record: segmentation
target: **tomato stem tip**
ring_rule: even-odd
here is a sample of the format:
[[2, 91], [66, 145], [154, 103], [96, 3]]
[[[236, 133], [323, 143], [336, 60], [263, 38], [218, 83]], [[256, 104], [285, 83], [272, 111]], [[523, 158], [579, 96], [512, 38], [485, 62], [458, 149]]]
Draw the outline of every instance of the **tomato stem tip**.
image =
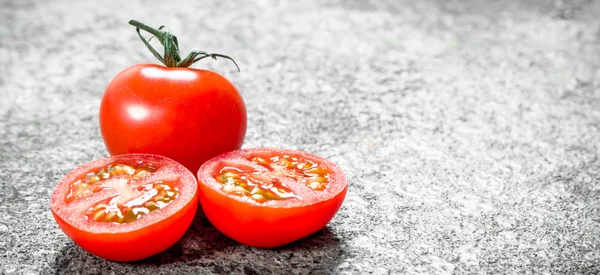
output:
[[[135, 27], [138, 35], [144, 44], [159, 61], [168, 67], [181, 67], [186, 68], [198, 61], [208, 57], [216, 60], [218, 57], [228, 59], [233, 62], [239, 72], [240, 68], [234, 59], [226, 55], [215, 53], [210, 53], [203, 51], [199, 51], [195, 50], [189, 53], [183, 60], [180, 55], [177, 37], [170, 32], [165, 30], [165, 26], [161, 26], [157, 29], [156, 29], [136, 20], [130, 20], [129, 24]], [[150, 45], [149, 41], [154, 37], [159, 40], [164, 49], [164, 53], [162, 56]], [[142, 36], [140, 29], [145, 31], [153, 35], [150, 39], [147, 39]]]

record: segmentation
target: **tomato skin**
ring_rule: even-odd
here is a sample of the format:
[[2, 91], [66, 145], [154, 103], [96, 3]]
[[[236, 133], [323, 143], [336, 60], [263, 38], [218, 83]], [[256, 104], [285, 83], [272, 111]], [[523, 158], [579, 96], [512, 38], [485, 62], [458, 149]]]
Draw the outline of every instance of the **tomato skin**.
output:
[[266, 208], [245, 203], [227, 197], [201, 184], [200, 200], [202, 204], [202, 208], [210, 222], [220, 231], [227, 236], [245, 245], [261, 248], [274, 248], [295, 241], [316, 232], [324, 227], [334, 216], [341, 206], [347, 191], [347, 189], [330, 200], [308, 206], [288, 209], [282, 208]]
[[107, 87], [100, 105], [100, 127], [105, 146], [111, 155], [134, 153], [144, 153], [162, 155], [181, 163], [191, 171], [196, 171], [203, 162], [219, 154], [240, 148], [244, 141], [247, 121], [245, 103], [235, 86], [221, 75], [211, 71], [186, 68], [171, 68], [150, 64], [139, 64], [126, 69], [117, 75]]
[[61, 218], [53, 211], [53, 215], [57, 223], [64, 233], [82, 248], [90, 253], [103, 258], [114, 261], [127, 262], [140, 260], [149, 257], [165, 250], [177, 242], [184, 234], [191, 224], [197, 209], [197, 202], [193, 201], [182, 210], [182, 212], [170, 217], [153, 227], [151, 230], [145, 229], [130, 232], [126, 234], [102, 233], [91, 233], [73, 226]]
[[[235, 157], [241, 153], [293, 154], [305, 157], [310, 154], [296, 151], [276, 149], [243, 149], [238, 151], [227, 153], [207, 161], [200, 169], [198, 173], [199, 185], [199, 199], [203, 210], [210, 222], [220, 231], [227, 236], [245, 245], [261, 248], [274, 248], [295, 241], [316, 232], [324, 227], [335, 215], [342, 205], [348, 189], [347, 182], [342, 171], [329, 161], [316, 157], [336, 174], [336, 181], [330, 184], [336, 185], [337, 190], [331, 196], [327, 195], [325, 199], [313, 198], [303, 198], [304, 202], [299, 205], [279, 205], [275, 204], [267, 205], [257, 203], [222, 193], [206, 182], [214, 180], [210, 175], [215, 164]], [[311, 155], [313, 159], [317, 156]]]
[[[142, 154], [131, 154], [115, 156], [97, 160], [83, 165], [73, 170], [62, 179], [52, 193], [51, 204], [51, 210], [54, 217], [61, 230], [79, 246], [90, 253], [109, 260], [125, 262], [140, 260], [156, 254], [167, 249], [178, 241], [184, 234], [191, 224], [198, 208], [197, 185], [195, 177], [184, 167], [172, 160], [161, 156]], [[138, 221], [128, 224], [116, 225], [112, 223], [105, 223], [90, 221], [82, 217], [87, 206], [74, 211], [68, 209], [69, 205], [65, 201], [66, 190], [71, 182], [92, 170], [102, 167], [110, 163], [129, 161], [133, 159], [146, 161], [160, 165], [176, 166], [174, 170], [180, 176], [182, 191], [186, 194], [181, 194], [179, 199], [183, 200], [150, 213], [144, 216]], [[139, 223], [143, 223], [140, 227]]]

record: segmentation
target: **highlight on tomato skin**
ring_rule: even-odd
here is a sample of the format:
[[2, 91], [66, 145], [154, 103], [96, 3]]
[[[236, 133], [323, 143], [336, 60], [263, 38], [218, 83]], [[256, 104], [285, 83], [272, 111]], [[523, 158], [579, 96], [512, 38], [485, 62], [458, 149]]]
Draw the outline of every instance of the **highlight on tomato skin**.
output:
[[270, 148], [255, 148], [234, 151], [220, 155], [204, 163], [198, 171], [199, 200], [203, 210], [210, 222], [225, 235], [243, 244], [260, 248], [272, 248], [287, 244], [312, 234], [326, 226], [340, 209], [348, 189], [347, 180], [342, 170], [331, 161], [315, 155], [300, 151]]
[[99, 159], [85, 164], [68, 173], [53, 190], [51, 198], [51, 211], [57, 223], [64, 233], [83, 249], [97, 256], [113, 261], [134, 261], [146, 258], [167, 249], [179, 240], [191, 224], [197, 209], [197, 181], [193, 174], [182, 165], [163, 156], [143, 154], [128, 154]]

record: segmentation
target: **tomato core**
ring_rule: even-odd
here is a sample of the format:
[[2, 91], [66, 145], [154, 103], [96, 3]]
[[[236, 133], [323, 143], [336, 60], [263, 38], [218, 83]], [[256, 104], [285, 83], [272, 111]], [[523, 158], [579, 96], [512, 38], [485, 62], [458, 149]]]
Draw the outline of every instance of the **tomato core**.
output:
[[313, 161], [287, 155], [275, 156], [267, 159], [256, 156], [248, 159], [252, 162], [258, 164], [276, 173], [293, 179], [301, 183], [314, 190], [320, 191], [324, 190], [330, 180], [330, 171], [326, 168]]
[[87, 210], [86, 214], [88, 218], [98, 222], [107, 222], [126, 223], [134, 221], [140, 218], [144, 215], [156, 210], [163, 208], [176, 199], [179, 194], [179, 189], [175, 186], [176, 182], [166, 183], [157, 180], [156, 182], [143, 185], [137, 188], [137, 193], [141, 195], [124, 203], [118, 203], [122, 195], [117, 195], [98, 203]]
[[69, 191], [65, 197], [65, 202], [69, 203], [105, 189], [98, 183], [102, 183], [105, 180], [111, 177], [124, 175], [131, 179], [136, 180], [152, 172], [156, 171], [156, 169], [150, 165], [139, 166], [135, 168], [131, 166], [122, 164], [115, 164], [113, 165], [109, 165], [99, 170], [90, 172], [85, 175], [85, 177], [79, 179], [69, 185]]
[[[132, 188], [128, 185], [133, 182], [156, 171], [157, 169], [148, 164], [138, 164], [133, 166], [122, 164], [111, 164], [95, 171], [91, 171], [81, 178], [73, 182], [69, 186], [69, 191], [65, 197], [65, 202], [68, 204], [96, 193], [108, 189], [113, 189], [119, 193], [92, 205], [86, 212], [87, 219], [99, 222], [125, 223], [132, 222], [151, 212], [165, 207], [178, 197], [180, 190], [176, 187], [177, 183], [173, 181], [169, 182], [156, 181]], [[121, 175], [121, 180], [115, 181], [108, 184], [103, 184], [107, 179]]]
[[237, 168], [225, 166], [221, 169], [219, 175], [215, 179], [223, 185], [223, 190], [228, 193], [234, 195], [250, 197], [257, 202], [261, 203], [270, 200], [281, 200], [293, 197], [297, 197], [295, 193], [287, 186], [279, 180], [275, 178], [271, 178], [263, 173], [259, 171], [252, 170], [248, 171], [243, 171]]

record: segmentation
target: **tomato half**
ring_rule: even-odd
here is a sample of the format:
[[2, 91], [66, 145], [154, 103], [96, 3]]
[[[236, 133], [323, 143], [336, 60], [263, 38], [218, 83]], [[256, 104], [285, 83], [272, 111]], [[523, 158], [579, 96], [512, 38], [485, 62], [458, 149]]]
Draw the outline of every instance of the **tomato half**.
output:
[[166, 156], [182, 164], [190, 170], [195, 172], [203, 162], [219, 154], [241, 148], [245, 136], [247, 119], [244, 101], [235, 86], [224, 77], [212, 71], [187, 68], [170, 67], [148, 64], [142, 64], [130, 67], [119, 74], [110, 82], [103, 96], [100, 107], [100, 128], [104, 142], [109, 153], [113, 155], [132, 153], [146, 153]]
[[259, 148], [255, 149], [244, 149], [223, 154], [204, 163], [198, 172], [200, 203], [208, 219], [216, 228], [227, 236], [246, 245], [262, 248], [278, 247], [309, 235], [324, 227], [334, 216], [341, 206], [347, 192], [347, 181], [342, 170], [330, 161], [312, 154], [291, 150]]
[[83, 165], [68, 173], [58, 184], [52, 193], [51, 208], [54, 217], [63, 232], [85, 250], [100, 257], [117, 261], [133, 261], [142, 259], [163, 251], [178, 241], [190, 225], [197, 209], [197, 182], [193, 174], [180, 164], [170, 159], [160, 156], [144, 154], [132, 154], [115, 156], [96, 160]]

